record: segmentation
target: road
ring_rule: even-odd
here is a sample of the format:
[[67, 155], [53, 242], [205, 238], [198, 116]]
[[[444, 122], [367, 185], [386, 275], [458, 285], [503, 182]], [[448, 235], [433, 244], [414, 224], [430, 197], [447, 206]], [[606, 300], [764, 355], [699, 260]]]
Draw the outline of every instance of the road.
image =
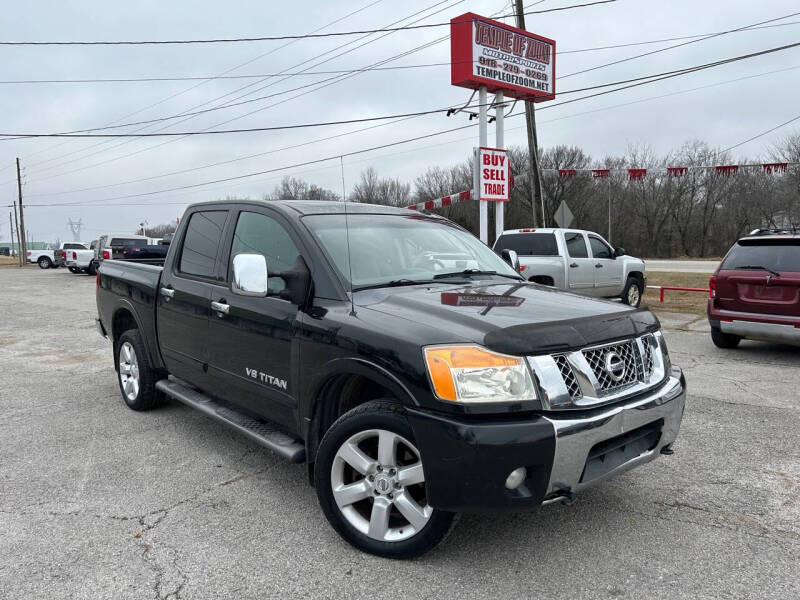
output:
[[647, 271], [662, 271], [692, 273], [699, 273], [712, 274], [716, 269], [719, 264], [720, 260], [688, 260], [666, 259], [646, 259], [645, 264]]
[[177, 403], [144, 414], [126, 409], [119, 395], [109, 345], [94, 331], [94, 278], [58, 270], [0, 268], [0, 458], [0, 598], [28, 599], [257, 598], [504, 598], [571, 598], [692, 599], [800, 597], [800, 443], [797, 391], [800, 381], [800, 351], [747, 341], [736, 351], [720, 351], [711, 344], [703, 318], [661, 314], [673, 362], [685, 366], [690, 394], [676, 453], [586, 490], [572, 508], [554, 504], [532, 513], [491, 516], [463, 516], [451, 536], [432, 553], [412, 562], [390, 561], [359, 553], [341, 540], [328, 525], [307, 482], [305, 467], [288, 463]]

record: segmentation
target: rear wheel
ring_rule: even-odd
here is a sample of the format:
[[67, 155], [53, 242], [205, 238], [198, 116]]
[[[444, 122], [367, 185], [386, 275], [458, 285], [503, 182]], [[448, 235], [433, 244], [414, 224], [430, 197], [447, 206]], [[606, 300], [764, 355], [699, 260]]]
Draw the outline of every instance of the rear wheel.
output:
[[644, 285], [641, 279], [634, 277], [629, 277], [624, 288], [621, 296], [622, 302], [634, 307], [639, 307], [644, 289]]
[[97, 274], [97, 269], [96, 265], [94, 261], [92, 261], [86, 270], [86, 273], [93, 276]]
[[415, 444], [412, 431], [401, 405], [387, 400], [377, 400], [357, 407], [340, 417], [326, 433], [319, 447], [315, 469], [315, 483], [320, 504], [331, 525], [344, 539], [362, 551], [381, 556], [399, 559], [416, 557], [435, 547], [449, 531], [455, 514], [436, 509], [428, 504], [422, 458]]
[[38, 264], [41, 269], [48, 269], [52, 267], [53, 265], [52, 261], [47, 257], [43, 256], [38, 259]]
[[728, 349], [733, 348], [738, 346], [742, 338], [736, 335], [724, 333], [719, 328], [711, 327], [711, 338], [716, 347]]
[[161, 396], [156, 390], [154, 386], [159, 377], [158, 372], [153, 369], [151, 365], [138, 330], [132, 329], [124, 332], [118, 339], [116, 356], [118, 368], [118, 381], [123, 399], [129, 408], [138, 411], [150, 410], [159, 404]]

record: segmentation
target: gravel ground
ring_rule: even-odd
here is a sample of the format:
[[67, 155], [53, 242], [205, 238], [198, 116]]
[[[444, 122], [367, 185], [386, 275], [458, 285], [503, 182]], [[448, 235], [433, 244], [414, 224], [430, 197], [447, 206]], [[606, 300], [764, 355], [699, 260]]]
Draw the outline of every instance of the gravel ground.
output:
[[119, 395], [109, 344], [94, 331], [94, 278], [58, 270], [0, 268], [0, 501], [0, 598], [268, 598], [272, 597], [373, 598], [389, 594], [407, 598], [783, 598], [800, 597], [800, 434], [797, 390], [800, 385], [799, 350], [746, 341], [734, 352], [713, 347], [703, 320], [691, 315], [662, 315], [673, 361], [685, 368], [691, 393], [675, 456], [663, 458], [585, 491], [573, 507], [553, 505], [533, 513], [497, 516], [465, 516], [445, 543], [424, 558], [401, 563], [361, 554], [344, 543], [328, 525], [306, 480], [305, 467], [288, 463], [176, 402], [143, 415], [126, 409]]

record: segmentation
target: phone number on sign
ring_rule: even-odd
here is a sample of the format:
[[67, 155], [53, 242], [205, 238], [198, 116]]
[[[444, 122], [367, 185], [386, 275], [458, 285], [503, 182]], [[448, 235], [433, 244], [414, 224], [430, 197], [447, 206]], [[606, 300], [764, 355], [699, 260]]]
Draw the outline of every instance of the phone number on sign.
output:
[[517, 75], [523, 75], [529, 78], [544, 81], [548, 81], [548, 74], [544, 72], [545, 66], [535, 65], [537, 69], [531, 68], [522, 68], [517, 65], [481, 56], [478, 61], [479, 65], [493, 69], [497, 69], [501, 71]]

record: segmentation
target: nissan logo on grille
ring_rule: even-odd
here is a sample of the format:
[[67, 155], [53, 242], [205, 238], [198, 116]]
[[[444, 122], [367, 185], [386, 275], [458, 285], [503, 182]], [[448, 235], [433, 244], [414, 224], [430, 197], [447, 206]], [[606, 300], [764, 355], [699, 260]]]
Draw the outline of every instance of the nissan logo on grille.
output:
[[604, 363], [605, 369], [606, 371], [613, 381], [618, 382], [624, 378], [626, 373], [626, 365], [622, 358], [615, 351], [610, 351], [605, 354]]

